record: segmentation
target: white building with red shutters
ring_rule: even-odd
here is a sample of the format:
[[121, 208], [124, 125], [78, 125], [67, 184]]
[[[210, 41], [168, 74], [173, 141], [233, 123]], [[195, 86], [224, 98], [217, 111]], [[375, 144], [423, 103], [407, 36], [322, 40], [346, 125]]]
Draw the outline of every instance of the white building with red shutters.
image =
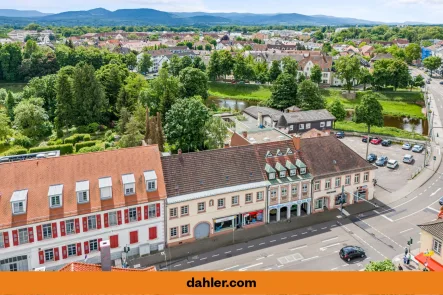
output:
[[0, 271], [20, 271], [33, 270], [43, 267], [47, 270], [58, 269], [68, 263], [77, 262], [100, 263], [100, 242], [105, 239], [111, 242], [111, 260], [125, 259], [123, 247], [129, 247], [128, 257], [148, 254], [152, 252], [162, 250], [165, 244], [164, 226], [164, 202], [166, 195], [159, 150], [156, 145], [93, 153], [32, 160], [0, 164]]

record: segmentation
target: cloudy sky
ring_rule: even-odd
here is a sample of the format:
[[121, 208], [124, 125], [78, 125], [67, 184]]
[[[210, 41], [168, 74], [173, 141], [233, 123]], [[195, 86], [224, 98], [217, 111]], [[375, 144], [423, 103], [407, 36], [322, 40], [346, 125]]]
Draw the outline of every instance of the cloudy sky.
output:
[[0, 8], [28, 10], [35, 9], [43, 12], [54, 13], [71, 10], [86, 10], [101, 7], [111, 10], [126, 8], [150, 8], [173, 12], [177, 11], [236, 12], [265, 13], [298, 13], [310, 15], [320, 14], [341, 17], [351, 17], [370, 20], [391, 22], [412, 21], [418, 21], [432, 23], [443, 23], [443, 0], [334, 0], [315, 0], [311, 1], [301, 0], [184, 0], [63, 0], [17, 0], [11, 1], [1, 0]]

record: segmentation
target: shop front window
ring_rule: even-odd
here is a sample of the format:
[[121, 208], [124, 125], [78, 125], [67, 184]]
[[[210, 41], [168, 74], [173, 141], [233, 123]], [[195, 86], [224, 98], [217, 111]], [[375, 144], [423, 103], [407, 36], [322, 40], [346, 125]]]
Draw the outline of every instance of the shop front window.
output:
[[246, 214], [243, 214], [243, 224], [246, 225], [251, 225], [256, 223], [263, 222], [263, 210], [258, 210], [260, 211], [250, 212]]
[[234, 218], [221, 218], [223, 219], [215, 220], [214, 225], [214, 230], [216, 233], [219, 232], [227, 230], [232, 230], [235, 226], [235, 222]]

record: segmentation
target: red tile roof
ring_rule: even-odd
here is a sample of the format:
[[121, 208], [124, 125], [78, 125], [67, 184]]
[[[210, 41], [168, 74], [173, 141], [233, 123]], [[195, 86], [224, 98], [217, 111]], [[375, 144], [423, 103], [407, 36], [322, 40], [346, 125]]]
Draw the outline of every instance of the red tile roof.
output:
[[[13, 227], [83, 214], [154, 201], [167, 198], [159, 152], [157, 145], [83, 154], [71, 155], [53, 158], [29, 160], [0, 164], [0, 229]], [[26, 214], [12, 216], [10, 199], [14, 191], [22, 190], [28, 189]], [[63, 183], [62, 208], [50, 209], [48, 197], [49, 186]], [[77, 181], [89, 180], [90, 202], [85, 204], [77, 204], [75, 187]], [[106, 200], [100, 200], [99, 181], [100, 177], [112, 177], [112, 199]], [[136, 185], [136, 194], [131, 196], [124, 196], [122, 180], [122, 174], [134, 174]], [[154, 170], [156, 172], [158, 190], [154, 192], [146, 192], [144, 177], [144, 171]]]
[[[81, 272], [102, 271], [101, 265], [83, 263], [79, 262], [73, 262], [68, 264], [59, 270], [59, 272]], [[125, 268], [113, 267], [112, 266], [111, 271], [124, 272], [141, 272], [152, 271], [156, 271], [156, 266], [146, 268], [142, 269], [133, 269]]]

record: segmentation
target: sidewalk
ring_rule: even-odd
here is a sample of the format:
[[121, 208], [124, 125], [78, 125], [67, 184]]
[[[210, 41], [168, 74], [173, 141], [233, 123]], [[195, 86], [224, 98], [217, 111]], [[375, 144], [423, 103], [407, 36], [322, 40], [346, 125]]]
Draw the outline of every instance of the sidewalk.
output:
[[418, 254], [419, 253], [419, 249], [414, 249], [416, 250], [411, 250], [411, 259], [409, 264], [405, 264], [403, 259], [405, 255], [404, 254], [400, 254], [396, 256], [392, 259], [392, 261], [398, 270], [398, 265], [401, 265], [403, 269], [403, 271], [419, 271], [423, 269], [420, 269], [419, 263], [415, 260], [414, 256]]

